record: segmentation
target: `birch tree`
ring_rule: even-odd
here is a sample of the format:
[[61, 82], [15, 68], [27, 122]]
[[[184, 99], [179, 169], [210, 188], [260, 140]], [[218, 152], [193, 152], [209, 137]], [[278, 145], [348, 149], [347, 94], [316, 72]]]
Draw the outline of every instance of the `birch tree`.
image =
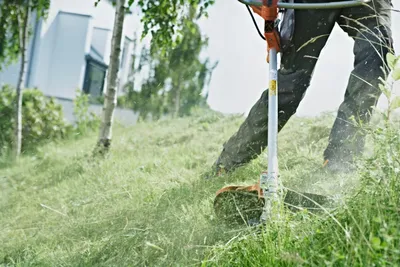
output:
[[15, 112], [16, 116], [15, 135], [14, 148], [14, 152], [16, 157], [20, 156], [22, 144], [22, 87], [24, 86], [26, 77], [26, 69], [28, 60], [27, 55], [27, 45], [29, 38], [29, 29], [28, 29], [30, 14], [30, 0], [27, 0], [26, 6], [24, 8], [24, 12], [19, 21], [20, 29], [20, 48], [21, 54], [20, 67], [20, 71], [17, 85], [16, 90], [16, 108]]
[[104, 154], [108, 152], [111, 144], [112, 134], [112, 126], [115, 108], [117, 104], [117, 79], [119, 68], [120, 58], [121, 44], [125, 14], [125, 0], [116, 0], [114, 25], [111, 46], [110, 63], [108, 72], [107, 77], [107, 89], [104, 97], [104, 101], [103, 108], [99, 139], [95, 150], [97, 153]]
[[20, 68], [16, 88], [15, 111], [15, 117], [13, 150], [15, 158], [19, 157], [21, 153], [22, 141], [22, 99], [23, 95], [22, 91], [25, 86], [27, 67], [28, 62], [27, 49], [29, 41], [30, 31], [30, 19], [32, 12], [36, 13], [38, 19], [46, 16], [46, 13], [50, 5], [50, 0], [4, 0], [0, 8], [0, 70], [10, 64], [14, 63], [19, 59], [20, 63], [19, 64]]
[[[176, 38], [182, 30], [183, 21], [182, 18], [188, 5], [199, 10], [198, 17], [207, 16], [206, 10], [209, 5], [214, 3], [215, 0], [162, 0], [158, 1], [148, 0], [128, 0], [128, 8], [136, 4], [143, 13], [141, 20], [143, 24], [143, 29], [142, 38], [151, 33], [152, 37], [152, 43], [156, 44], [164, 54], [168, 47], [174, 46]], [[112, 44], [110, 59], [110, 64], [107, 77], [107, 89], [105, 94], [100, 132], [98, 141], [94, 151], [97, 154], [103, 155], [108, 153], [111, 145], [114, 110], [117, 104], [117, 89], [116, 85], [119, 67], [119, 63], [120, 47], [123, 29], [123, 25], [125, 14], [125, 0], [108, 0], [115, 5], [115, 19], [113, 31]], [[104, 0], [95, 0], [95, 5]]]

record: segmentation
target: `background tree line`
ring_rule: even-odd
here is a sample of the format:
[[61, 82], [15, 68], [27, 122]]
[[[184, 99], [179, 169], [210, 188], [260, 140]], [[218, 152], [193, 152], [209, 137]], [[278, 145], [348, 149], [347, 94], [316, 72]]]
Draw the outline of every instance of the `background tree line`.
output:
[[[92, 0], [95, 6], [101, 1], [107, 1], [113, 4], [115, 8], [115, 17], [111, 49], [110, 62], [107, 79], [107, 89], [104, 95], [103, 112], [100, 122], [99, 136], [95, 151], [103, 153], [108, 151], [111, 143], [114, 110], [117, 105], [117, 74], [119, 70], [120, 48], [125, 14], [132, 11], [133, 5], [140, 14], [143, 30], [140, 40], [147, 36], [151, 35], [151, 44], [148, 50], [144, 49], [138, 59], [134, 54], [132, 68], [132, 79], [144, 65], [148, 65], [149, 73], [148, 77], [138, 89], [132, 81], [125, 86], [126, 95], [120, 99], [122, 104], [140, 112], [142, 118], [146, 118], [150, 113], [154, 119], [169, 113], [178, 116], [190, 114], [190, 110], [197, 105], [206, 105], [206, 97], [201, 96], [202, 91], [209, 81], [212, 70], [216, 65], [211, 66], [208, 59], [200, 61], [200, 53], [207, 44], [207, 39], [202, 37], [196, 20], [207, 15], [207, 8], [216, 0], [165, 0], [161, 1], [139, 0]], [[0, 90], [0, 114], [3, 120], [9, 123], [3, 123], [1, 136], [2, 144], [1, 151], [6, 147], [12, 147], [13, 158], [17, 159], [22, 151], [22, 142], [34, 128], [37, 135], [49, 140], [51, 136], [64, 136], [66, 132], [62, 125], [62, 112], [59, 105], [40, 94], [40, 88], [35, 92], [24, 87], [26, 76], [26, 67], [28, 63], [27, 49], [32, 31], [31, 27], [33, 19], [46, 19], [52, 0], [0, 0], [0, 70], [15, 62], [19, 62], [20, 68], [17, 86], [13, 89], [8, 86]], [[50, 107], [54, 109], [53, 115], [58, 118], [49, 121], [45, 119], [46, 115], [39, 112], [32, 117], [28, 111], [49, 111]], [[76, 113], [86, 117], [80, 121], [88, 122], [90, 116], [82, 115], [82, 111], [87, 109], [83, 103], [88, 100], [84, 97], [84, 101], [77, 99], [77, 106], [81, 111]], [[37, 128], [42, 124], [30, 125], [41, 120], [44, 128]], [[78, 132], [82, 130], [82, 125], [77, 125]], [[38, 109], [38, 105], [49, 107]], [[90, 121], [89, 125], [98, 125]], [[52, 121], [58, 121], [51, 126]], [[27, 99], [22, 98], [27, 94]]]
[[[152, 43], [150, 47], [142, 47], [140, 53], [132, 55], [131, 64], [131, 71], [128, 83], [124, 84], [124, 95], [118, 99], [121, 106], [128, 107], [139, 113], [140, 118], [145, 119], [149, 118], [158, 119], [162, 116], [174, 116], [172, 117], [191, 115], [191, 110], [195, 107], [207, 107], [207, 100], [208, 92], [204, 92], [209, 84], [213, 70], [217, 67], [217, 62], [212, 63], [208, 57], [201, 59], [201, 54], [208, 45], [208, 38], [202, 35], [200, 28], [195, 19], [198, 14], [196, 9], [192, 7], [188, 12], [187, 16], [183, 18], [182, 37], [177, 39], [174, 47], [167, 47], [166, 51], [162, 51], [157, 43]], [[146, 78], [142, 81], [138, 81], [138, 76], [141, 76], [146, 73]], [[138, 40], [134, 39], [136, 48]]]

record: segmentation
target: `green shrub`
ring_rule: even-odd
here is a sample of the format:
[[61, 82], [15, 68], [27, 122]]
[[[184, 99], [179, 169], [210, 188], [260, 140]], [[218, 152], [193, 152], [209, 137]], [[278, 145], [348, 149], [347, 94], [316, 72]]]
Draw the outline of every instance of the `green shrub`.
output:
[[[69, 134], [71, 129], [64, 120], [64, 116], [62, 106], [58, 104], [51, 98], [46, 97], [40, 90], [34, 89], [27, 89], [23, 91], [22, 114], [22, 150], [24, 151], [32, 149], [46, 141], [57, 140], [63, 138]], [[3, 152], [11, 147], [14, 139], [15, 111], [15, 98], [16, 96], [15, 89], [10, 86], [3, 86], [0, 91], [0, 148]]]
[[74, 100], [74, 115], [76, 119], [75, 131], [77, 135], [83, 135], [89, 132], [98, 128], [100, 124], [100, 118], [94, 113], [89, 111], [90, 99], [88, 95], [83, 93], [79, 90], [76, 91], [76, 96]]

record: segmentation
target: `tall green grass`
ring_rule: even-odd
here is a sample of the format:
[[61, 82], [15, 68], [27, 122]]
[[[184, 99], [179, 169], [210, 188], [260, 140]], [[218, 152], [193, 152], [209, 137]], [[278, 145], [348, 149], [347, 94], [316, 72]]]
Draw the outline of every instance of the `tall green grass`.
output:
[[[90, 155], [97, 138], [94, 134], [81, 140], [42, 147], [36, 155], [24, 157], [17, 165], [0, 169], [0, 264], [8, 266], [185, 266], [198, 265], [217, 246], [222, 246], [238, 234], [249, 231], [245, 228], [234, 229], [221, 224], [215, 219], [212, 206], [215, 192], [224, 185], [241, 183], [248, 184], [256, 182], [266, 163], [264, 157], [255, 160], [247, 166], [239, 169], [230, 176], [207, 180], [200, 179], [201, 174], [208, 169], [218, 155], [224, 141], [237, 130], [243, 118], [238, 116], [224, 116], [214, 113], [201, 113], [190, 118], [139, 124], [133, 127], [116, 127], [112, 152], [106, 160], [94, 160]], [[333, 190], [337, 192], [345, 189], [339, 184], [332, 189], [319, 184], [321, 179], [303, 176], [310, 171], [320, 168], [322, 150], [325, 145], [333, 117], [327, 116], [316, 120], [293, 118], [281, 135], [282, 144], [280, 151], [284, 181], [287, 186], [299, 189], [305, 189], [303, 185], [307, 179], [311, 191], [328, 193]], [[293, 133], [299, 138], [293, 139]]]
[[400, 132], [398, 126], [379, 127], [371, 133], [375, 153], [363, 161], [359, 171], [353, 179], [359, 179], [359, 186], [353, 189], [353, 194], [343, 199], [336, 209], [328, 210], [324, 213], [316, 215], [305, 212], [301, 212], [297, 214], [282, 213], [280, 219], [275, 219], [258, 233], [253, 232], [240, 234], [235, 241], [216, 248], [203, 262], [203, 266], [400, 266], [400, 260]]
[[[191, 266], [203, 263], [214, 265], [230, 265], [233, 259], [240, 264], [252, 263], [284, 262], [279, 258], [284, 255], [301, 261], [326, 257], [330, 261], [334, 254], [330, 253], [327, 244], [343, 249], [351, 245], [359, 249], [369, 246], [367, 242], [354, 236], [346, 243], [340, 241], [345, 235], [342, 228], [333, 221], [303, 213], [287, 216], [285, 220], [261, 235], [255, 235], [251, 228], [232, 228], [219, 223], [214, 216], [212, 205], [215, 193], [221, 187], [228, 184], [251, 184], [256, 182], [266, 163], [264, 157], [260, 157], [231, 175], [204, 181], [200, 176], [213, 162], [219, 153], [223, 142], [236, 131], [243, 118], [236, 116], [223, 116], [213, 113], [206, 113], [183, 119], [139, 124], [133, 127], [116, 129], [112, 152], [106, 160], [94, 160], [89, 156], [96, 141], [95, 134], [79, 141], [67, 142], [63, 145], [45, 146], [34, 156], [26, 156], [18, 165], [0, 169], [0, 244], [0, 264], [7, 266]], [[321, 154], [326, 143], [333, 118], [329, 115], [316, 119], [293, 118], [280, 136], [280, 156], [283, 182], [286, 186], [299, 190], [328, 194], [340, 194], [348, 191], [349, 185], [357, 184], [356, 178], [311, 176], [313, 172], [321, 168]], [[362, 201], [357, 202], [348, 208], [357, 219], [364, 218], [360, 227], [366, 226], [368, 216], [358, 205], [379, 204], [374, 217], [384, 218], [380, 209], [387, 206], [387, 202], [376, 202], [377, 197], [365, 194]], [[359, 233], [346, 222], [338, 220], [352, 234]], [[346, 209], [334, 216], [346, 218]], [[376, 235], [367, 237], [377, 243]], [[364, 176], [369, 178], [370, 169]], [[396, 220], [386, 220], [393, 224]]]
[[73, 140], [41, 147], [35, 155], [25, 155], [18, 164], [0, 166], [0, 266], [263, 266], [396, 266], [400, 264], [400, 141], [398, 120], [377, 114], [369, 127], [364, 127], [369, 134], [366, 157], [360, 160], [359, 171], [348, 175], [330, 175], [322, 171], [322, 153], [327, 143], [334, 116], [327, 114], [317, 118], [292, 118], [279, 135], [279, 159], [282, 182], [286, 187], [302, 192], [318, 193], [337, 197], [336, 205], [319, 214], [311, 214], [306, 211], [295, 213], [284, 212], [264, 228], [229, 227], [217, 221], [212, 210], [215, 191], [228, 184], [254, 184], [266, 166], [266, 158], [261, 156], [230, 175], [207, 180], [201, 178], [202, 173], [208, 170], [220, 152], [223, 144], [237, 129], [243, 120], [241, 116], [225, 116], [209, 111], [202, 111], [192, 117], [148, 123], [140, 123], [133, 127], [116, 126], [111, 153], [106, 159], [95, 159], [90, 156], [98, 135], [92, 134], [80, 140]]
[[[293, 166], [283, 171], [283, 176], [289, 184], [297, 186], [299, 182], [307, 187], [311, 185], [322, 192], [340, 192], [336, 207], [332, 209], [327, 209], [321, 214], [311, 214], [306, 211], [295, 214], [284, 211], [273, 219], [260, 230], [243, 233], [224, 245], [215, 247], [203, 262], [203, 266], [400, 266], [400, 126], [398, 116], [393, 113], [400, 108], [400, 96], [393, 96], [393, 82], [400, 80], [400, 58], [389, 54], [387, 57], [389, 66], [392, 71], [387, 81], [381, 80], [382, 84], [380, 88], [388, 100], [388, 109], [383, 112], [377, 112], [369, 125], [360, 125], [369, 137], [365, 158], [359, 159], [358, 171], [340, 178], [332, 175], [322, 175], [319, 182], [315, 183], [316, 174], [312, 180], [305, 178], [310, 171], [308, 162], [303, 162], [302, 168], [306, 169], [306, 174], [296, 170]], [[305, 154], [300, 150], [296, 150], [296, 159]], [[288, 156], [281, 152], [281, 160], [286, 163]], [[314, 136], [308, 135], [316, 140], [326, 140]], [[311, 139], [306, 144], [315, 144]], [[303, 136], [298, 131], [295, 136]], [[296, 177], [303, 177], [299, 181]]]

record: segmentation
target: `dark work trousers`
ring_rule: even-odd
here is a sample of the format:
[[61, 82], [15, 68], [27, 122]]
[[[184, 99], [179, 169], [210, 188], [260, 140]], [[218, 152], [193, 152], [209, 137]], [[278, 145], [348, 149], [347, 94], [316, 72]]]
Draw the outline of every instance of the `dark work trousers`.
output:
[[[330, 133], [329, 143], [324, 153], [324, 159], [332, 163], [351, 163], [354, 157], [360, 155], [364, 148], [365, 136], [359, 129], [352, 119], [365, 124], [369, 122], [373, 108], [381, 94], [379, 87], [379, 77], [386, 77], [381, 68], [385, 66], [386, 54], [393, 51], [391, 29], [391, 0], [373, 0], [366, 6], [326, 10], [288, 10], [282, 22], [281, 36], [286, 38], [283, 43], [281, 58], [281, 65], [278, 71], [278, 93], [279, 127], [279, 132], [296, 111], [310, 83], [314, 69], [321, 51], [325, 45], [336, 22], [354, 41], [354, 67], [350, 76], [343, 101], [339, 108], [336, 119]], [[237, 167], [246, 163], [258, 156], [267, 145], [268, 117], [268, 90], [266, 90], [252, 108], [247, 117], [238, 130], [224, 145], [221, 154], [213, 166], [223, 166], [224, 170], [231, 171]], [[329, 0], [298, 0], [297, 2], [324, 2]], [[294, 26], [291, 31], [290, 24]]]

